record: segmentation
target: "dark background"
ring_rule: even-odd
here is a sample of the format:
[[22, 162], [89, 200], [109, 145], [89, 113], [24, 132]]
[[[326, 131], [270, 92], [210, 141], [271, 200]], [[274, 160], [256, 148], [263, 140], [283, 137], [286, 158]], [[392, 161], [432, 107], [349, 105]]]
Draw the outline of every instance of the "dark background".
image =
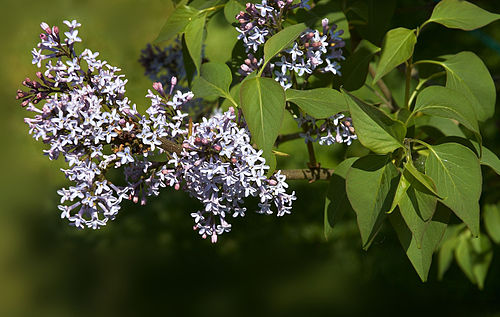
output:
[[[100, 231], [76, 231], [59, 218], [57, 189], [68, 184], [59, 170], [63, 162], [52, 162], [42, 155], [43, 146], [31, 138], [23, 121], [26, 114], [14, 97], [23, 79], [34, 74], [30, 51], [37, 44], [40, 21], [61, 26], [64, 19], [76, 19], [83, 24], [79, 31], [84, 46], [101, 53], [100, 58], [122, 68], [129, 81], [127, 88], [129, 97], [143, 109], [146, 105], [145, 93], [150, 84], [137, 60], [142, 48], [156, 37], [169, 11], [169, 1], [126, 0], [122, 1], [79, 0], [21, 1], [3, 0], [1, 7], [0, 95], [3, 109], [0, 121], [2, 132], [2, 175], [0, 196], [0, 316], [101, 316], [134, 315], [301, 316], [362, 315], [447, 315], [500, 316], [500, 263], [498, 246], [483, 291], [470, 284], [455, 263], [440, 283], [436, 278], [436, 263], [434, 263], [427, 284], [420, 281], [390, 228], [384, 229], [368, 252], [363, 251], [353, 215], [347, 215], [327, 242], [323, 236], [323, 208], [326, 183], [308, 184], [297, 182], [291, 184], [298, 197], [292, 215], [280, 218], [249, 213], [245, 218], [233, 221], [233, 232], [224, 235], [216, 245], [201, 239], [191, 230], [192, 220], [189, 214], [199, 206], [184, 193], [168, 190], [141, 209], [127, 202], [116, 220]], [[475, 52], [483, 59], [495, 79], [500, 79], [500, 21], [478, 31], [468, 32], [452, 30], [433, 24], [418, 39], [416, 60], [467, 50]], [[391, 25], [415, 28], [430, 15], [429, 1], [399, 1]], [[500, 149], [499, 111], [495, 117], [482, 125], [485, 144], [498, 154]], [[292, 143], [292, 162], [303, 162], [304, 145], [300, 140]], [[333, 164], [338, 160], [340, 147], [320, 154], [321, 161]], [[475, 2], [492, 12], [500, 12], [500, 1], [493, 0]]]

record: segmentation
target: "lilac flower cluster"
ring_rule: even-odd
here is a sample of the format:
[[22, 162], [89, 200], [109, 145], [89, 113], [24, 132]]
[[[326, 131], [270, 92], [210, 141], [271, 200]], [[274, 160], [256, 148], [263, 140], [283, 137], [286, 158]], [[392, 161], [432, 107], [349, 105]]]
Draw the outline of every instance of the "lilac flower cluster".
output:
[[[210, 236], [215, 243], [218, 235], [231, 229], [225, 215], [244, 216], [246, 208], [242, 206], [244, 198], [254, 196], [260, 198], [259, 213], [272, 214], [271, 205], [276, 206], [278, 217], [290, 212], [295, 195], [286, 193], [286, 177], [278, 172], [269, 178], [265, 175], [269, 169], [261, 155], [263, 151], [257, 151], [251, 146], [249, 131], [237, 123], [233, 111], [215, 115], [198, 123], [187, 123], [186, 105], [194, 98], [191, 92], [174, 91], [177, 81], [176, 77], [171, 77], [168, 91], [160, 82], [155, 82], [146, 96], [152, 101], [145, 115], [140, 114], [124, 95], [127, 81], [117, 68], [97, 59], [98, 53], [85, 49], [80, 55], [75, 52], [73, 44], [82, 40], [78, 36], [79, 23], [64, 21], [69, 28], [64, 39], [60, 38], [59, 29], [42, 22], [41, 42], [33, 52], [33, 63], [40, 67], [45, 62], [45, 73], [37, 72], [38, 80], [26, 79], [23, 83], [29, 91], [18, 90], [17, 97], [27, 110], [35, 113], [34, 117], [25, 119], [34, 138], [50, 145], [44, 152], [52, 161], [63, 155], [69, 167], [61, 170], [74, 185], [59, 190], [61, 218], [66, 218], [74, 227], [98, 229], [117, 216], [123, 199], [128, 199], [145, 205], [147, 196], [157, 196], [161, 187], [171, 186], [177, 189], [181, 187], [204, 204], [206, 209], [192, 214], [195, 219], [195, 227], [203, 237]], [[123, 172], [123, 186], [105, 177], [110, 168], [120, 168]], [[167, 161], [153, 161], [151, 157], [167, 156]], [[41, 107], [34, 106], [42, 101]]]
[[[278, 81], [285, 90], [292, 87], [292, 76], [307, 77], [316, 71], [324, 73], [329, 72], [335, 75], [341, 75], [339, 61], [345, 59], [342, 55], [342, 48], [345, 44], [341, 37], [343, 30], [337, 30], [335, 23], [330, 27], [328, 19], [322, 19], [322, 31], [308, 29], [301, 34], [291, 47], [281, 52], [278, 61], [269, 63], [269, 67], [264, 73]], [[248, 56], [240, 67], [239, 72], [242, 76], [247, 76], [261, 66], [263, 62], [262, 58], [257, 59], [254, 55], [267, 40], [281, 29], [281, 24], [289, 11], [298, 7], [309, 8], [305, 0], [298, 4], [292, 5], [292, 1], [269, 1], [263, 0], [261, 4], [246, 4], [246, 10], [239, 13], [236, 18], [240, 24], [236, 29], [239, 33], [238, 38], [242, 40]]]
[[[168, 115], [161, 107], [164, 103], [151, 96], [152, 105], [148, 112], [149, 118], [139, 115], [135, 105], [131, 106], [129, 100], [124, 96], [126, 80], [123, 75], [118, 75], [119, 69], [110, 65], [105, 61], [96, 59], [99, 54], [86, 49], [80, 55], [74, 51], [74, 43], [82, 40], [77, 36], [80, 23], [65, 21], [70, 30], [64, 33], [67, 38], [61, 39], [58, 28], [42, 23], [41, 43], [32, 52], [34, 64], [40, 67], [45, 60], [45, 73], [37, 72], [38, 80], [26, 79], [23, 83], [30, 91], [18, 91], [17, 98], [22, 100], [22, 104], [27, 110], [35, 113], [34, 117], [25, 119], [34, 138], [42, 141], [51, 147], [43, 152], [52, 160], [62, 155], [70, 167], [61, 171], [76, 185], [57, 191], [61, 196], [61, 217], [69, 220], [71, 224], [79, 228], [90, 227], [95, 229], [105, 225], [108, 220], [114, 219], [119, 210], [122, 199], [131, 199], [137, 203], [141, 194], [141, 202], [145, 203], [145, 195], [157, 194], [159, 181], [151, 177], [157, 170], [149, 170], [153, 163], [138, 159], [155, 150], [159, 138], [175, 139], [176, 135], [184, 132], [180, 127], [182, 118]], [[116, 168], [124, 166], [124, 174], [128, 185], [119, 187], [106, 178], [106, 171], [112, 167]], [[172, 112], [192, 97], [192, 94], [183, 94], [179, 92], [166, 103]], [[46, 101], [40, 108], [35, 106], [42, 100]], [[86, 70], [82, 68], [83, 61], [87, 65]], [[149, 178], [144, 176], [151, 173]]]
[[335, 143], [343, 143], [350, 145], [353, 140], [357, 139], [354, 128], [352, 124], [352, 119], [343, 115], [341, 112], [335, 115], [325, 119], [316, 119], [306, 114], [295, 118], [296, 121], [299, 127], [303, 128], [305, 132], [301, 134], [306, 143], [309, 142], [317, 142], [321, 145], [331, 145]]
[[239, 127], [233, 108], [222, 114], [216, 114], [209, 119], [204, 118], [202, 122], [193, 125], [192, 134], [183, 142], [183, 152], [179, 155], [175, 154], [169, 162], [174, 168], [165, 167], [159, 174], [165, 184], [182, 188], [203, 203], [204, 209], [190, 215], [195, 219], [195, 228], [203, 238], [211, 236], [212, 242], [216, 242], [218, 235], [230, 231], [231, 227], [227, 220], [228, 215], [235, 217], [244, 216], [247, 209], [241, 205], [248, 196], [260, 197], [259, 208], [257, 212], [263, 214], [272, 214], [272, 203], [276, 208], [277, 216], [282, 216], [290, 213], [292, 201], [296, 199], [294, 191], [290, 194], [286, 193], [287, 184], [286, 177], [278, 172], [269, 178], [265, 176], [269, 168], [265, 163], [261, 150], [257, 151], [251, 146], [249, 130], [245, 127]]

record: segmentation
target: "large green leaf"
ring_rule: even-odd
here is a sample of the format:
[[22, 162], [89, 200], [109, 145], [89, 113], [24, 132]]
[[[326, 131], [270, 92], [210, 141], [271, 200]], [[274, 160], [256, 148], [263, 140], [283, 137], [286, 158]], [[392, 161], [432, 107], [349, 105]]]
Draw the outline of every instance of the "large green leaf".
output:
[[500, 175], [500, 160], [495, 153], [494, 153], [490, 150], [484, 147], [483, 148], [482, 156], [479, 162], [483, 165], [489, 166], [491, 168], [499, 175]]
[[226, 98], [235, 106], [238, 105], [229, 92], [229, 87], [232, 81], [231, 71], [227, 65], [220, 63], [208, 62], [210, 63], [204, 63], [201, 67], [200, 76], [193, 80], [192, 89], [195, 96], [203, 98], [204, 97], [215, 95]]
[[491, 238], [496, 244], [500, 244], [500, 209], [498, 204], [486, 204], [483, 209], [484, 222], [485, 226], [487, 232]]
[[198, 16], [193, 19], [187, 26], [185, 30], [185, 41], [191, 57], [194, 63], [199, 74], [200, 74], [200, 70], [202, 58], [202, 54], [203, 38], [205, 26], [206, 19], [207, 13]]
[[154, 43], [164, 42], [172, 39], [180, 33], [184, 32], [187, 25], [198, 15], [200, 11], [194, 8], [185, 5], [181, 5], [175, 9], [175, 11], [171, 14], [162, 28]]
[[268, 40], [266, 42], [264, 46], [264, 64], [261, 69], [264, 69], [267, 64], [271, 59], [286, 48], [306, 29], [306, 25], [302, 23], [293, 25], [286, 28], [274, 35]]
[[316, 118], [327, 118], [340, 112], [349, 110], [345, 97], [337, 90], [329, 88], [316, 88], [318, 89], [304, 90], [286, 89], [286, 97], [287, 101], [292, 102], [302, 109], [306, 113]]
[[435, 7], [429, 20], [424, 23], [435, 22], [450, 28], [460, 29], [470, 31], [482, 27], [496, 20], [500, 19], [500, 15], [489, 12], [469, 2], [461, 0], [442, 0]]
[[403, 146], [403, 141], [406, 134], [406, 128], [402, 122], [392, 119], [379, 109], [366, 103], [344, 90], [342, 90], [346, 97], [352, 118], [354, 127], [359, 140], [363, 145], [374, 152], [383, 154], [391, 152]]
[[272, 148], [279, 132], [283, 118], [285, 106], [285, 94], [283, 89], [274, 79], [270, 78], [254, 77], [243, 82], [240, 89], [240, 105], [253, 140], [259, 148], [263, 150], [263, 155], [266, 159], [270, 163], [274, 158], [272, 152]]
[[432, 255], [437, 248], [445, 232], [450, 213], [446, 208], [438, 208], [432, 220], [427, 223], [425, 234], [421, 239], [421, 243], [418, 243], [416, 238], [409, 229], [399, 213], [393, 213], [390, 217], [391, 222], [405, 251], [407, 256], [421, 279], [424, 283], [427, 279], [432, 260]]
[[386, 211], [390, 208], [398, 184], [399, 176], [399, 172], [392, 162], [390, 156], [382, 155], [368, 155], [357, 160], [348, 171], [346, 181], [347, 196], [357, 216], [357, 220], [362, 240], [363, 248], [367, 249], [378, 232], [386, 215]]
[[345, 213], [353, 210], [347, 197], [346, 186], [346, 180], [347, 173], [352, 165], [357, 160], [356, 156], [345, 160], [336, 166], [335, 170], [330, 179], [327, 193], [325, 198], [324, 219], [324, 235], [327, 240], [329, 235], [330, 235], [337, 220]]
[[343, 75], [340, 77], [335, 77], [338, 82], [343, 85], [344, 88], [349, 91], [353, 91], [362, 87], [365, 82], [367, 77], [369, 64], [375, 53], [380, 52], [380, 48], [374, 45], [370, 42], [364, 39], [363, 38], [352, 54], [342, 65], [342, 71]]
[[471, 150], [464, 146], [456, 143], [446, 143], [430, 147], [430, 152], [426, 162], [426, 174], [434, 180], [439, 195], [445, 199], [440, 200], [447, 206], [469, 227], [473, 234], [477, 236], [479, 233], [479, 200], [481, 192], [482, 179], [480, 166], [478, 158]]
[[397, 28], [389, 31], [386, 34], [382, 48], [381, 55], [373, 82], [375, 83], [397, 66], [408, 60], [413, 54], [414, 47], [416, 43], [416, 36], [414, 30], [410, 30], [405, 28]]
[[440, 86], [430, 86], [420, 92], [417, 98], [414, 112], [422, 112], [429, 115], [433, 115], [446, 118], [453, 119], [464, 125], [468, 129], [478, 134], [480, 133], [478, 123], [473, 109], [467, 98], [457, 90], [452, 89]]
[[432, 63], [440, 65], [445, 69], [447, 76], [446, 83], [446, 87], [457, 90], [463, 94], [469, 101], [479, 121], [483, 121], [489, 118], [494, 114], [495, 108], [496, 93], [494, 83], [488, 70], [480, 58], [474, 53], [465, 51], [454, 55], [450, 55], [445, 57], [444, 61], [435, 61], [427, 60], [422, 62]]

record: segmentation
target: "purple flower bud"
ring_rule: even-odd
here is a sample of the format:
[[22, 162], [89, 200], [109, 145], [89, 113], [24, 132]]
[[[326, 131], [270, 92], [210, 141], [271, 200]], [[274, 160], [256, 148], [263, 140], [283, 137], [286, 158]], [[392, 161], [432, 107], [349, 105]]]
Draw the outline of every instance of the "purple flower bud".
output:
[[213, 146], [214, 150], [218, 152], [220, 152], [222, 149], [223, 148], [219, 145], [217, 144]]
[[164, 92], [162, 83], [158, 82], [154, 82], [153, 85], [153, 89], [157, 91], [161, 96], [165, 96], [165, 93]]
[[43, 21], [40, 25], [40, 26], [42, 29], [43, 30], [48, 34], [51, 34], [52, 32], [48, 24], [44, 22]]

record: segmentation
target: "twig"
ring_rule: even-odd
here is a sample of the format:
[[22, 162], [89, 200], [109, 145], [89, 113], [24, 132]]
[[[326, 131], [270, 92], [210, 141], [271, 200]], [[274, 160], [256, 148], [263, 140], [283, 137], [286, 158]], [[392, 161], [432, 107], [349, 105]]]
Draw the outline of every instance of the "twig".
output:
[[[315, 167], [308, 169], [295, 169], [281, 170], [281, 174], [286, 176], [288, 180], [308, 180], [309, 182], [313, 182], [319, 180], [328, 180], [335, 170], [330, 169]], [[174, 153], [181, 154], [182, 150], [182, 146], [170, 140], [163, 138], [161, 138], [162, 145], [160, 147], [164, 150], [170, 153]]]
[[298, 133], [294, 133], [281, 135], [278, 136], [275, 142], [275, 146], [278, 146], [283, 143], [289, 141], [301, 138], [300, 134], [302, 133], [300, 132], [296, 132]]

